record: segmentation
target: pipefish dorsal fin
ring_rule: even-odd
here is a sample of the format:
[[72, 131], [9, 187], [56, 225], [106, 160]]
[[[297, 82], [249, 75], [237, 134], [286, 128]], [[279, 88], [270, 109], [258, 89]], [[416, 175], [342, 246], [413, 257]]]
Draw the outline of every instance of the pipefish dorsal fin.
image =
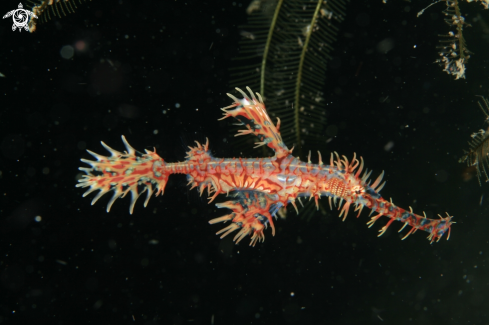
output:
[[38, 22], [42, 23], [46, 22], [52, 18], [51, 15], [61, 18], [68, 14], [73, 13], [77, 7], [76, 1], [80, 4], [87, 1], [92, 1], [90, 0], [27, 0], [27, 1], [32, 7], [31, 11], [38, 17], [37, 19], [31, 16], [28, 24], [30, 33], [35, 31], [37, 27]]
[[284, 0], [268, 1], [254, 0], [246, 10], [249, 15], [248, 24], [242, 27], [241, 33], [240, 52], [235, 65], [231, 70], [231, 86], [248, 86], [261, 94], [266, 102], [268, 111], [273, 121], [277, 115], [282, 119], [281, 130], [284, 142], [289, 147], [296, 147], [295, 153], [304, 159], [308, 149], [319, 145], [324, 146], [326, 142], [324, 134], [326, 123], [326, 97], [324, 93], [327, 64], [338, 32], [338, 24], [344, 20], [347, 0], [316, 1]]

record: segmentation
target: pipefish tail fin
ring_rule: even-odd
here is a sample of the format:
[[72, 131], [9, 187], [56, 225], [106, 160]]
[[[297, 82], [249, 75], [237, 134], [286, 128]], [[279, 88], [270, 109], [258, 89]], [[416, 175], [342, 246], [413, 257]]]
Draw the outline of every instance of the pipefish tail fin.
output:
[[[468, 166], [475, 166], [480, 186], [481, 184], [481, 177], [485, 176], [486, 182], [489, 182], [489, 176], [488, 172], [489, 168], [489, 131], [481, 129], [471, 135], [472, 139], [469, 143], [469, 151], [465, 153], [459, 161], [460, 162], [466, 162]], [[482, 97], [482, 103], [480, 102], [478, 103], [481, 109], [486, 117], [487, 122], [489, 119], [489, 102], [486, 98]]]
[[268, 111], [273, 121], [277, 115], [281, 117], [281, 129], [284, 142], [289, 147], [297, 147], [296, 152], [303, 158], [307, 151], [303, 144], [311, 145], [324, 144], [325, 138], [321, 136], [326, 125], [326, 102], [324, 93], [327, 63], [331, 58], [330, 54], [338, 32], [338, 24], [344, 20], [347, 0], [336, 0], [328, 1], [318, 0], [307, 2], [299, 0], [280, 0], [272, 1], [256, 0], [251, 3], [247, 10], [249, 17], [248, 24], [242, 27], [239, 57], [235, 59], [236, 65], [231, 70], [231, 83], [233, 87], [245, 84], [254, 89], [259, 89], [259, 93], [266, 99]]
[[36, 31], [38, 22], [44, 23], [52, 19], [51, 15], [56, 17], [61, 18], [67, 15], [67, 14], [74, 13], [77, 8], [76, 1], [80, 4], [87, 1], [92, 1], [90, 0], [26, 0], [32, 7], [32, 12], [39, 18], [35, 18], [32, 15], [28, 23], [29, 30], [32, 34], [32, 32]]

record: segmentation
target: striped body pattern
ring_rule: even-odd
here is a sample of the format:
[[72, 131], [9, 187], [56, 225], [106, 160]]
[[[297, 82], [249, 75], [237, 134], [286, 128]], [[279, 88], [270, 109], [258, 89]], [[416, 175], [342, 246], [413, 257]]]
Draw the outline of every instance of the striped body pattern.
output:
[[274, 236], [275, 232], [274, 222], [280, 209], [290, 204], [298, 211], [296, 202], [304, 198], [315, 201], [317, 206], [320, 198], [328, 198], [330, 208], [338, 207], [339, 215], [344, 221], [352, 207], [359, 217], [364, 206], [376, 213], [367, 224], [371, 227], [382, 216], [390, 219], [380, 230], [380, 237], [395, 220], [399, 222], [411, 227], [403, 239], [418, 230], [427, 231], [430, 242], [437, 241], [448, 231], [449, 236], [452, 216], [430, 219], [405, 210], [382, 198], [379, 193], [386, 182], [382, 183], [383, 173], [372, 183], [369, 179], [371, 172], [365, 171], [363, 158], [354, 156], [350, 162], [346, 156], [340, 157], [336, 152], [329, 157], [329, 164], [324, 164], [320, 152], [318, 164], [311, 163], [309, 154], [308, 162], [304, 162], [295, 157], [283, 142], [280, 133], [280, 118], [275, 126], [267, 114], [263, 99], [248, 88], [250, 97], [240, 89], [236, 88], [243, 96], [243, 100], [228, 94], [234, 101], [232, 105], [224, 108], [224, 119], [232, 117], [245, 127], [236, 136], [252, 134], [258, 137], [257, 147], [265, 144], [275, 152], [274, 157], [249, 159], [239, 158], [216, 158], [210, 153], [208, 141], [189, 148], [185, 162], [167, 163], [153, 151], [138, 152], [122, 137], [126, 152], [119, 152], [101, 143], [112, 155], [104, 156], [88, 151], [97, 161], [81, 159], [91, 167], [80, 167], [85, 173], [76, 187], [89, 187], [83, 196], [99, 191], [92, 201], [92, 205], [105, 193], [112, 192], [107, 208], [108, 212], [116, 199], [131, 194], [130, 213], [133, 213], [135, 202], [146, 191], [145, 208], [153, 192], [157, 196], [163, 193], [170, 174], [186, 174], [191, 188], [197, 188], [202, 195], [207, 189], [210, 204], [220, 194], [226, 194], [232, 200], [215, 204], [219, 208], [227, 208], [231, 213], [208, 221], [210, 223], [231, 222], [217, 233], [222, 238], [236, 231], [234, 239], [237, 244], [247, 236], [251, 237], [251, 245], [264, 241], [266, 228], [270, 227]]

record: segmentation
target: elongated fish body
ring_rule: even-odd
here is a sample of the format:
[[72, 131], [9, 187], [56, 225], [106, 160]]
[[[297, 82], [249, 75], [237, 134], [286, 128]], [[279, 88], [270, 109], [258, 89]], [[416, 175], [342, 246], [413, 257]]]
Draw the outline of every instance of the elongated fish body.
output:
[[274, 220], [280, 208], [292, 204], [297, 211], [296, 200], [303, 198], [315, 200], [317, 207], [319, 198], [327, 197], [331, 208], [338, 206], [339, 216], [345, 219], [352, 205], [358, 218], [364, 206], [376, 213], [367, 224], [371, 227], [382, 215], [390, 219], [380, 231], [380, 237], [394, 221], [398, 221], [411, 228], [403, 239], [418, 230], [427, 231], [430, 242], [441, 239], [445, 232], [450, 231], [452, 217], [448, 215], [439, 219], [430, 219], [405, 210], [382, 198], [379, 193], [386, 182], [382, 183], [383, 172], [371, 185], [369, 179], [371, 172], [366, 171], [362, 174], [364, 163], [362, 158], [357, 159], [355, 154], [350, 162], [345, 156], [340, 157], [336, 152], [330, 156], [329, 165], [323, 164], [320, 152], [318, 165], [310, 162], [310, 155], [307, 163], [295, 158], [283, 142], [279, 131], [280, 119], [276, 126], [270, 120], [261, 97], [257, 92], [255, 97], [249, 88], [250, 97], [238, 88], [244, 98], [240, 99], [228, 94], [234, 101], [233, 105], [223, 108], [224, 118], [233, 117], [247, 128], [236, 135], [255, 134], [259, 139], [257, 146], [266, 145], [274, 151], [275, 156], [266, 158], [216, 158], [211, 155], [208, 141], [204, 144], [196, 143], [196, 147], [190, 147], [184, 162], [167, 163], [153, 151], [138, 152], [122, 137], [126, 152], [119, 152], [101, 143], [112, 155], [107, 157], [88, 151], [97, 161], [81, 160], [91, 168], [79, 168], [86, 173], [79, 181], [78, 187], [89, 187], [84, 196], [98, 190], [97, 194], [92, 201], [92, 205], [105, 193], [112, 192], [112, 196], [107, 206], [108, 212], [115, 200], [131, 193], [130, 213], [133, 213], [135, 202], [146, 191], [145, 207], [154, 192], [156, 196], [163, 193], [170, 174], [186, 174], [191, 188], [197, 188], [201, 194], [207, 189], [210, 204], [221, 193], [233, 198], [225, 203], [216, 203], [217, 207], [230, 209], [232, 213], [210, 220], [211, 224], [222, 222], [231, 222], [228, 226], [218, 232], [222, 238], [233, 232], [238, 231], [234, 238], [237, 243], [247, 236], [251, 236], [251, 246], [265, 239], [265, 228], [271, 227], [272, 234], [275, 235]]

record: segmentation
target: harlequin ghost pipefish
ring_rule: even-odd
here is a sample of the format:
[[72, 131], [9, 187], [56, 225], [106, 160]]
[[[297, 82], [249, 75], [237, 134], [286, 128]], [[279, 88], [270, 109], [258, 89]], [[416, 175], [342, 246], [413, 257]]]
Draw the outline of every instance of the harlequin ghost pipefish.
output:
[[395, 220], [404, 224], [400, 231], [409, 225], [411, 229], [402, 239], [419, 230], [427, 231], [430, 242], [439, 241], [447, 230], [449, 239], [452, 216], [448, 215], [439, 219], [431, 219], [405, 210], [382, 198], [379, 193], [386, 182], [382, 183], [383, 173], [372, 183], [368, 180], [371, 173], [367, 170], [361, 175], [364, 168], [363, 158], [357, 159], [355, 153], [351, 162], [344, 156], [340, 157], [337, 153], [331, 154], [329, 165], [323, 164], [320, 152], [318, 165], [310, 162], [310, 154], [307, 163], [295, 158], [283, 142], [279, 132], [280, 118], [275, 126], [268, 116], [261, 94], [254, 93], [247, 87], [250, 97], [237, 87], [244, 99], [226, 94], [235, 101], [224, 109], [224, 118], [233, 117], [247, 129], [238, 131], [237, 136], [253, 134], [259, 138], [256, 147], [265, 145], [272, 149], [276, 155], [266, 158], [215, 158], [209, 150], [209, 143], [201, 144], [196, 141], [196, 146], [189, 148], [184, 162], [167, 163], [153, 151], [137, 152], [122, 135], [122, 140], [126, 148], [125, 152], [116, 151], [102, 142], [102, 146], [110, 152], [111, 156], [103, 156], [87, 150], [97, 161], [80, 159], [91, 168], [79, 167], [86, 175], [82, 176], [77, 187], [89, 187], [83, 196], [99, 191], [92, 201], [92, 205], [107, 192], [114, 192], [107, 205], [107, 213], [116, 199], [124, 197], [131, 192], [130, 211], [132, 215], [136, 201], [146, 191], [145, 208], [153, 192], [157, 196], [163, 193], [170, 174], [186, 174], [191, 189], [198, 188], [201, 194], [207, 189], [210, 203], [220, 194], [225, 194], [233, 199], [223, 203], [216, 203], [217, 207], [232, 210], [229, 214], [210, 220], [209, 224], [232, 222], [217, 233], [222, 238], [235, 231], [234, 241], [238, 243], [249, 234], [252, 246], [265, 240], [265, 228], [271, 227], [271, 235], [275, 235], [274, 219], [281, 208], [291, 204], [298, 213], [296, 201], [303, 197], [314, 199], [317, 207], [320, 197], [327, 197], [332, 210], [332, 200], [338, 207], [340, 217], [346, 218], [352, 205], [358, 217], [365, 206], [376, 213], [367, 224], [370, 228], [382, 215], [390, 219], [379, 231], [381, 236]]

